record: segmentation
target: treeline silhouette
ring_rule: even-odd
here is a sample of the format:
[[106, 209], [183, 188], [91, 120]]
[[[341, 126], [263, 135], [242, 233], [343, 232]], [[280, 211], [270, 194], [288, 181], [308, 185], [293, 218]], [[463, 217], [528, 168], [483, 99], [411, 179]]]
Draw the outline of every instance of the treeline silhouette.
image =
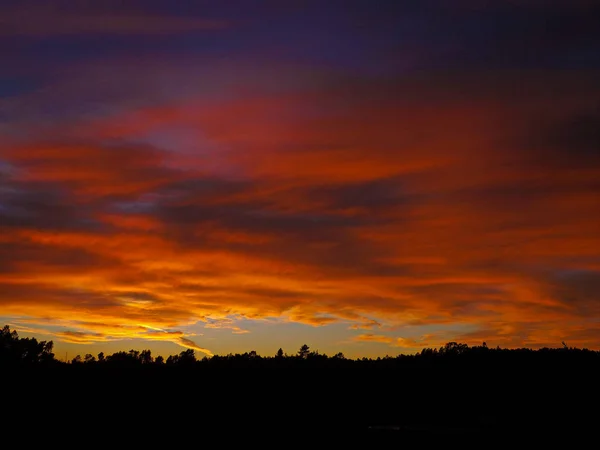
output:
[[[44, 423], [53, 429], [70, 424], [89, 438], [90, 425], [115, 432], [117, 425], [136, 423], [146, 430], [162, 429], [172, 444], [190, 434], [220, 433], [229, 439], [240, 438], [245, 443], [264, 443], [257, 434], [293, 436], [292, 442], [333, 439], [337, 446], [379, 442], [422, 444], [435, 442], [458, 443], [471, 439], [485, 446], [488, 439], [514, 439], [526, 435], [539, 439], [550, 436], [582, 437], [597, 429], [600, 370], [600, 351], [570, 347], [564, 343], [559, 347], [533, 350], [526, 348], [509, 349], [450, 342], [438, 348], [426, 348], [415, 354], [353, 359], [338, 353], [331, 356], [314, 351], [306, 344], [290, 355], [280, 349], [274, 355], [262, 356], [254, 351], [198, 358], [192, 348], [166, 358], [153, 356], [150, 350], [78, 355], [70, 361], [59, 361], [53, 353], [53, 343], [19, 336], [6, 325], [0, 333], [0, 371], [3, 381], [4, 401], [18, 425], [34, 411], [45, 411]], [[155, 440], [147, 433], [134, 439]]]
[[364, 357], [357, 359], [346, 358], [342, 352], [330, 356], [311, 350], [307, 344], [302, 345], [296, 353], [289, 355], [281, 348], [272, 356], [262, 356], [253, 350], [249, 352], [197, 358], [194, 349], [187, 349], [166, 358], [162, 356], [153, 357], [151, 350], [138, 350], [120, 351], [107, 355], [101, 352], [95, 356], [89, 353], [83, 356], [79, 355], [68, 361], [62, 361], [55, 358], [52, 341], [38, 341], [34, 338], [20, 338], [15, 330], [11, 331], [9, 325], [5, 325], [0, 333], [0, 364], [7, 366], [54, 365], [93, 366], [106, 365], [129, 368], [141, 366], [148, 367], [152, 366], [221, 367], [239, 368], [246, 367], [283, 367], [304, 368], [313, 366], [346, 368], [357, 367], [387, 368], [396, 367], [442, 367], [455, 364], [466, 366], [496, 364], [500, 367], [517, 363], [523, 368], [529, 365], [575, 364], [600, 365], [600, 351], [570, 347], [564, 341], [561, 347], [533, 349], [525, 348], [510, 349], [497, 347], [489, 348], [485, 342], [478, 346], [469, 346], [463, 343], [449, 342], [438, 348], [426, 348], [414, 354], [405, 354], [373, 358]]

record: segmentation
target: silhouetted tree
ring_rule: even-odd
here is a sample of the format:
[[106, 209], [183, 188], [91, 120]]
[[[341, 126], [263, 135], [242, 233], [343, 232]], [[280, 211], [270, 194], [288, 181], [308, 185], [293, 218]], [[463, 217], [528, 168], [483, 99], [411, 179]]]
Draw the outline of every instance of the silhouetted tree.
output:
[[139, 358], [142, 364], [150, 364], [153, 362], [153, 358], [150, 350], [144, 350], [140, 353]]
[[306, 359], [309, 357], [310, 353], [310, 349], [308, 345], [304, 344], [305, 345], [302, 345], [298, 352], [298, 357], [302, 359]]
[[180, 363], [192, 363], [196, 362], [195, 351], [192, 349], [188, 349], [186, 350], [181, 352], [179, 356], [180, 358]]
[[195, 363], [196, 361], [195, 353], [193, 349], [188, 349], [183, 351], [178, 355], [170, 355], [167, 359], [166, 364], [171, 365], [177, 364], [180, 365], [189, 365]]
[[0, 362], [11, 364], [27, 365], [31, 364], [50, 363], [56, 362], [54, 358], [53, 345], [53, 341], [42, 341], [38, 342], [36, 338], [19, 338], [18, 334], [15, 330], [11, 331], [9, 326], [5, 325], [0, 332]]
[[282, 358], [284, 357], [284, 353], [282, 349], [283, 348], [279, 348], [279, 349], [276, 354], [275, 357], [278, 358]]
[[136, 352], [132, 350], [128, 352], [120, 351], [112, 354], [106, 357], [106, 362], [115, 365], [119, 366], [128, 367], [135, 366], [141, 363]]
[[99, 352], [101, 353], [98, 353], [98, 362], [102, 363], [105, 362], [105, 356], [103, 352]]
[[7, 341], [14, 341], [18, 340], [18, 334], [15, 329], [11, 332], [9, 325], [5, 325], [0, 332], [0, 341], [4, 347], [5, 344], [6, 346]]
[[469, 348], [467, 344], [453, 342], [449, 342], [439, 349], [439, 354], [450, 355], [459, 355], [465, 353]]
[[417, 354], [417, 356], [428, 357], [434, 357], [438, 354], [438, 350], [435, 348], [423, 348], [420, 353]]

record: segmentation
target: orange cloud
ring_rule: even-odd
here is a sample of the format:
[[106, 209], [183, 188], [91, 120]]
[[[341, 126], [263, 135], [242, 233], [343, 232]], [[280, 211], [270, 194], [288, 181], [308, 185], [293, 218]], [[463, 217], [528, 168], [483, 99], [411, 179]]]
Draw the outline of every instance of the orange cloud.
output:
[[65, 331], [56, 333], [57, 337], [59, 337], [62, 341], [66, 342], [82, 344], [80, 343], [95, 343], [101, 341], [107, 341], [106, 337], [100, 334], [94, 334], [75, 331]]
[[[63, 321], [64, 326], [69, 326], [93, 330], [94, 329], [102, 330], [99, 332], [90, 332], [66, 330], [67, 331], [52, 332], [48, 330], [43, 331], [47, 334], [53, 334], [63, 342], [79, 344], [92, 344], [136, 338], [148, 341], [165, 341], [172, 342], [183, 347], [196, 350], [209, 356], [214, 355], [211, 351], [198, 345], [191, 339], [184, 336], [182, 332], [176, 331], [155, 330], [144, 326], [123, 326], [114, 324], [84, 323], [77, 321], [68, 321]], [[17, 329], [35, 333], [38, 330], [18, 325]]]
[[361, 334], [357, 336], [356, 335], [353, 339], [356, 341], [363, 342], [373, 342], [390, 344], [391, 343], [395, 340], [391, 337], [382, 335], [366, 334]]
[[429, 336], [423, 336], [423, 339], [419, 341], [410, 338], [394, 337], [369, 333], [365, 334], [361, 334], [353, 337], [352, 340], [358, 342], [366, 342], [387, 344], [392, 347], [399, 347], [405, 350], [408, 350], [412, 352], [418, 351], [422, 348], [427, 347], [438, 347], [444, 344], [443, 338], [437, 339], [433, 339]]
[[[572, 84], [560, 78], [539, 87], [536, 76], [520, 75], [519, 82], [532, 90], [525, 96], [511, 91], [515, 78], [491, 78], [474, 85], [458, 80], [400, 80], [384, 86], [338, 80], [339, 84], [313, 87], [304, 92], [281, 95], [257, 94], [213, 104], [199, 100], [142, 108], [78, 123], [22, 143], [1, 146], [0, 233], [0, 314], [7, 317], [26, 316], [42, 324], [49, 318], [78, 326], [55, 336], [68, 342], [92, 342], [130, 337], [169, 341], [210, 354], [184, 336], [170, 333], [184, 326], [230, 329], [233, 334], [248, 332], [238, 321], [268, 319], [326, 327], [340, 322], [350, 329], [436, 327], [446, 330], [422, 341], [361, 333], [353, 340], [409, 348], [461, 338], [478, 343], [539, 346], [564, 340], [571, 345], [592, 345], [599, 336], [589, 328], [600, 313], [598, 274], [600, 199], [598, 192], [600, 165], [578, 127], [579, 115], [597, 117], [591, 105], [599, 94], [589, 83]], [[186, 153], [169, 147], [167, 137], [154, 145], [139, 143], [157, 130], [167, 133], [175, 125], [185, 126], [198, 144]], [[70, 129], [77, 128], [77, 140], [68, 138]], [[547, 91], [556, 92], [549, 106]]]

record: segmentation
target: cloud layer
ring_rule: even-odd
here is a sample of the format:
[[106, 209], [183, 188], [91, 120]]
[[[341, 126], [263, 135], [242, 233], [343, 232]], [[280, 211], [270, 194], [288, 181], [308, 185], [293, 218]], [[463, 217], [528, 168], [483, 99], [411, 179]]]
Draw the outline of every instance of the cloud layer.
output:
[[[411, 350], [452, 340], [506, 346], [554, 346], [565, 340], [571, 345], [598, 347], [600, 308], [600, 93], [597, 67], [578, 67], [567, 70], [491, 67], [415, 70], [392, 68], [383, 75], [336, 69], [349, 63], [336, 59], [328, 69], [304, 62], [294, 69], [275, 59], [258, 67], [240, 55], [232, 78], [232, 63], [191, 57], [188, 65], [163, 65], [173, 56], [146, 56], [133, 63], [128, 58], [90, 59], [71, 65], [73, 78], [64, 78], [62, 68], [46, 79], [44, 89], [20, 91], [0, 102], [0, 316], [39, 324], [58, 321], [66, 326], [56, 337], [67, 342], [99, 342], [127, 337], [167, 341], [212, 354], [178, 330], [194, 324], [245, 333], [238, 320], [275, 320], [319, 326], [346, 323], [350, 342], [369, 342]], [[187, 29], [196, 19], [184, 23], [140, 21], [128, 31], [157, 33]], [[87, 22], [60, 13], [60, 32], [78, 32]], [[105, 31], [121, 32], [120, 21], [109, 20]], [[48, 36], [57, 30], [49, 25], [37, 31]]]

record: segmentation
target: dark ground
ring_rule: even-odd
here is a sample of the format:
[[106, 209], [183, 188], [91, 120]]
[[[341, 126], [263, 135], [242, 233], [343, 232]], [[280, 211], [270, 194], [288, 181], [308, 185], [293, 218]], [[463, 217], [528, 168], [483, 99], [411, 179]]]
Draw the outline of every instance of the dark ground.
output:
[[514, 369], [483, 374], [468, 367], [449, 370], [336, 370], [332, 369], [286, 370], [271, 369], [191, 370], [176, 368], [169, 370], [114, 369], [108, 370], [45, 370], [14, 373], [4, 378], [3, 417], [5, 443], [29, 443], [50, 438], [73, 443], [149, 446], [222, 446], [226, 448], [242, 445], [296, 448], [300, 446], [349, 448], [403, 448], [407, 445], [475, 445], [481, 448], [519, 447], [529, 442], [537, 448], [543, 441], [554, 445], [563, 442], [571, 448], [582, 448], [575, 443], [598, 438], [600, 429], [597, 372], [553, 371], [528, 369], [524, 373]]

